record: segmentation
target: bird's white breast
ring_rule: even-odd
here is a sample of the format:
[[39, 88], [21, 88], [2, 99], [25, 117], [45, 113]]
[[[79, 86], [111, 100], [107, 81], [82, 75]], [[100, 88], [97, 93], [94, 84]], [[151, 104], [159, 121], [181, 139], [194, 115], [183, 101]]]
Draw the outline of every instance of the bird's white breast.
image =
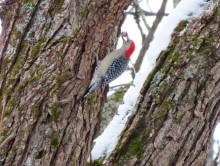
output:
[[103, 75], [105, 75], [105, 74], [107, 71], [109, 67], [115, 59], [119, 58], [120, 56], [124, 55], [124, 51], [121, 47], [120, 49], [115, 50], [107, 55], [101, 62], [101, 63], [100, 67]]

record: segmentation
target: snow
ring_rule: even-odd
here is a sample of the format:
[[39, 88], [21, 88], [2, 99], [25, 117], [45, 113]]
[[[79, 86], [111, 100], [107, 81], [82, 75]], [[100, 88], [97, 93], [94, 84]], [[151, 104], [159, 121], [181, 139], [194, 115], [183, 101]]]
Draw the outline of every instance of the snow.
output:
[[170, 41], [172, 32], [181, 20], [189, 20], [194, 17], [198, 17], [204, 10], [202, 6], [207, 2], [200, 0], [182, 0], [177, 7], [177, 8], [173, 10], [167, 18], [163, 19], [156, 32], [155, 31], [155, 36], [145, 56], [140, 72], [136, 74], [134, 81], [134, 86], [131, 86], [124, 96], [124, 104], [120, 105], [118, 109], [118, 114], [114, 116], [113, 120], [110, 123], [102, 134], [94, 141], [95, 145], [92, 151], [92, 160], [98, 159], [102, 157], [107, 157], [112, 152], [116, 145], [120, 135], [122, 131], [129, 116], [134, 113], [134, 107], [139, 95], [140, 89], [141, 91], [142, 86], [148, 75], [155, 65], [156, 60], [158, 56], [161, 51], [166, 49]]
[[218, 122], [214, 130], [212, 140], [213, 138], [212, 146], [213, 156], [212, 154], [212, 159], [216, 159], [218, 156], [219, 154], [220, 156], [220, 133], [219, 135], [220, 131], [220, 122]]

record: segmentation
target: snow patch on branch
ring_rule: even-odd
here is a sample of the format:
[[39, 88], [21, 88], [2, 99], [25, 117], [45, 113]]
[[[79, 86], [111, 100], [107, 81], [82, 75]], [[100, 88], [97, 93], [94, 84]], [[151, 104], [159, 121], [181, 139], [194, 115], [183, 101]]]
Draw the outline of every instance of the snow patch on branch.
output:
[[137, 73], [134, 81], [134, 85], [129, 88], [124, 97], [124, 104], [120, 105], [118, 110], [118, 114], [114, 116], [113, 120], [110, 123], [102, 134], [95, 141], [95, 145], [92, 151], [92, 160], [96, 160], [96, 159], [108, 157], [115, 147], [122, 131], [129, 116], [133, 114], [135, 110], [134, 106], [137, 100], [144, 82], [151, 71], [155, 65], [157, 58], [161, 51], [166, 49], [171, 39], [171, 35], [176, 27], [180, 21], [185, 20], [190, 20], [195, 17], [197, 17], [204, 12], [204, 6], [207, 6], [207, 3], [203, 0], [182, 0], [177, 7], [177, 8], [172, 11], [169, 16], [162, 21], [155, 33], [154, 39], [151, 44], [144, 58], [140, 72]]

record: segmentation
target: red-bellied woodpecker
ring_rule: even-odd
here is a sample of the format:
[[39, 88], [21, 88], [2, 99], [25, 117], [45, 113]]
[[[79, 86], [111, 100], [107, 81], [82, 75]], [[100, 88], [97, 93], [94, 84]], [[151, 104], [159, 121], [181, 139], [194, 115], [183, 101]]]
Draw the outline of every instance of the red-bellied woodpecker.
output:
[[[99, 61], [97, 55], [96, 56], [96, 68], [91, 82], [89, 86], [83, 96], [84, 99], [88, 94], [89, 94], [99, 88], [105, 86], [120, 76], [127, 68], [130, 57], [134, 51], [135, 49], [135, 45], [133, 41], [129, 38], [127, 32], [123, 32], [122, 31], [121, 36], [123, 40], [123, 44], [121, 47], [121, 48], [115, 50], [107, 55], [103, 60]], [[127, 39], [126, 41], [124, 38], [125, 36]]]

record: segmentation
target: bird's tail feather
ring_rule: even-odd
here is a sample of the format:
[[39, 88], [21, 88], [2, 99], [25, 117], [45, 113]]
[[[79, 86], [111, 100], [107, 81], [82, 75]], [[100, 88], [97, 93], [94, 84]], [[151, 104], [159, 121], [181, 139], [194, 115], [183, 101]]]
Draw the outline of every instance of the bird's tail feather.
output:
[[83, 93], [82, 100], [84, 99], [91, 93], [102, 86], [103, 82], [104, 79], [100, 79], [100, 81], [96, 82], [88, 87], [84, 94]]
[[90, 91], [92, 86], [89, 86], [85, 92], [82, 97], [82, 101], [84, 99], [89, 95], [91, 91]]

